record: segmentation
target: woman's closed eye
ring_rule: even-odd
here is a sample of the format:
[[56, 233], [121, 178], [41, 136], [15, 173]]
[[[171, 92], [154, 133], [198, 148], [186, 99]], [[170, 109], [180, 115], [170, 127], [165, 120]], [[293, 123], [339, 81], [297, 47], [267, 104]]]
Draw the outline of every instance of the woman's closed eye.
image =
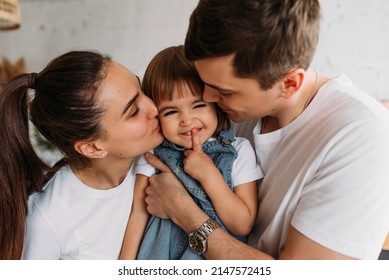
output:
[[134, 105], [129, 112], [128, 115], [129, 118], [134, 117], [139, 113], [139, 107], [134, 104]]

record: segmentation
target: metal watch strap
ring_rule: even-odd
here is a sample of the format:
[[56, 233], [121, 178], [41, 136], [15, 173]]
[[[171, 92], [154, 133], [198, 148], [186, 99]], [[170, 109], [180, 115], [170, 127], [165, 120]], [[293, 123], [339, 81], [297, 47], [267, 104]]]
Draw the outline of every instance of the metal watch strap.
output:
[[216, 222], [212, 219], [208, 219], [207, 221], [203, 223], [203, 225], [198, 228], [197, 231], [200, 234], [205, 238], [203, 239], [207, 239], [210, 234], [217, 228], [219, 227], [218, 223]]
[[193, 232], [189, 234], [189, 244], [192, 250], [198, 254], [202, 254], [206, 252], [207, 250], [208, 245], [207, 244], [207, 240], [209, 236], [213, 231], [219, 227], [219, 225], [212, 219], [208, 219], [207, 221], [196, 230]]

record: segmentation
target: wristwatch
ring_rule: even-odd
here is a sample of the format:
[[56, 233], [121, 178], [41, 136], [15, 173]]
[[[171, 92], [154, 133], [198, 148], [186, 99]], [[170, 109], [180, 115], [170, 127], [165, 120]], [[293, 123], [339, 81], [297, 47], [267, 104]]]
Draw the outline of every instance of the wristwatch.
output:
[[192, 250], [198, 254], [202, 254], [206, 252], [207, 248], [207, 240], [209, 236], [213, 231], [219, 227], [218, 223], [216, 222], [212, 219], [208, 219], [205, 223], [196, 230], [193, 232], [189, 234], [189, 244]]

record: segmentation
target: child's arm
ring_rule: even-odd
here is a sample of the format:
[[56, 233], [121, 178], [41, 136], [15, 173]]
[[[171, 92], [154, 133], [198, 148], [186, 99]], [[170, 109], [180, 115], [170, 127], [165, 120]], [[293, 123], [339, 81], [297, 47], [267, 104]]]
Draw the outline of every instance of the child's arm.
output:
[[119, 259], [124, 259], [135, 260], [143, 237], [144, 231], [147, 225], [149, 219], [149, 215], [147, 211], [145, 200], [146, 195], [145, 190], [148, 184], [148, 177], [140, 174], [138, 174], [136, 180], [133, 203], [131, 213], [128, 222], [123, 243]]
[[238, 236], [246, 236], [251, 230], [256, 218], [257, 208], [257, 182], [254, 181], [236, 186], [233, 192], [228, 186], [223, 177], [209, 156], [202, 151], [198, 136], [198, 132], [194, 130], [192, 136], [193, 145], [192, 150], [185, 151], [186, 157], [184, 163], [185, 172], [200, 182], [206, 192], [211, 200], [214, 207], [219, 217], [229, 231]]

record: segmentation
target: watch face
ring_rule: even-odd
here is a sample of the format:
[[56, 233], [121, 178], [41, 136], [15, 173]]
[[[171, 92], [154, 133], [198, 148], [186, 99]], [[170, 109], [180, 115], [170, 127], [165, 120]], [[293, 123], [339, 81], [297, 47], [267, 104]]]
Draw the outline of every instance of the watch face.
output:
[[204, 240], [199, 239], [196, 235], [192, 234], [194, 235], [190, 235], [189, 241], [190, 245], [191, 248], [196, 252], [200, 254], [204, 253], [205, 251], [205, 244]]

